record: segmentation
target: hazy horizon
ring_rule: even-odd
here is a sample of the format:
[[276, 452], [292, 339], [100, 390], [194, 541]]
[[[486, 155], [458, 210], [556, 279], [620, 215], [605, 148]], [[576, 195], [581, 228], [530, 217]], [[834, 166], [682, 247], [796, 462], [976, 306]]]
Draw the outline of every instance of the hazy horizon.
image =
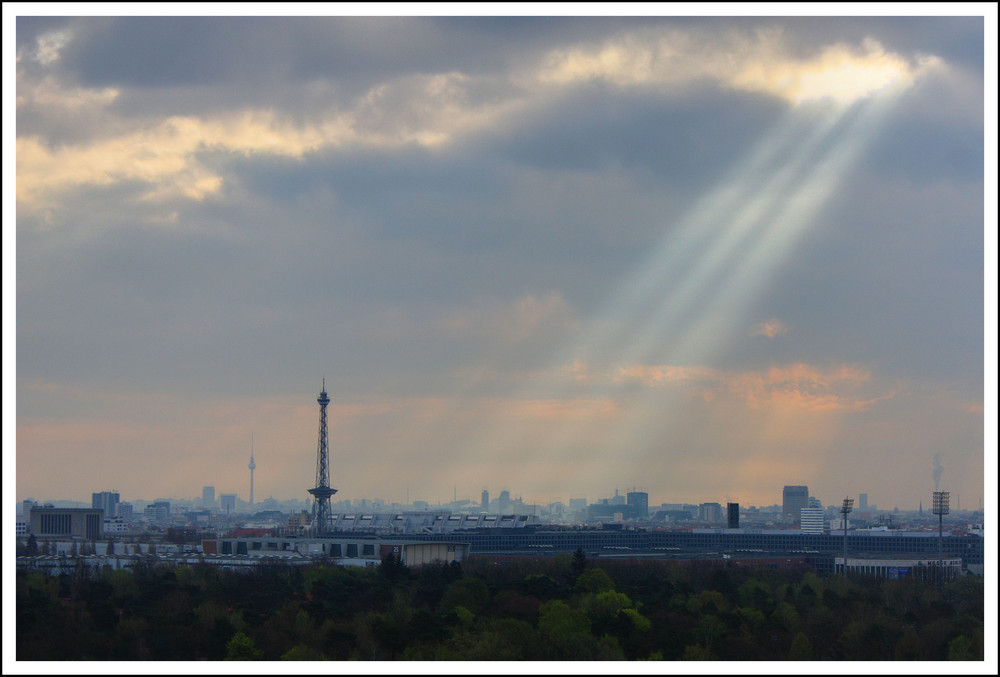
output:
[[508, 489], [528, 503], [604, 498], [636, 487], [658, 503], [780, 504], [783, 485], [804, 485], [827, 506], [863, 492], [882, 509], [916, 509], [938, 487], [974, 510], [991, 495], [986, 488], [984, 322], [987, 153], [984, 19], [971, 17], [16, 17], [16, 496], [48, 500], [125, 487], [152, 496], [198, 496], [203, 485], [247, 499], [252, 435], [256, 498], [306, 499], [315, 477], [319, 390], [329, 392], [330, 483], [344, 499], [450, 501]]

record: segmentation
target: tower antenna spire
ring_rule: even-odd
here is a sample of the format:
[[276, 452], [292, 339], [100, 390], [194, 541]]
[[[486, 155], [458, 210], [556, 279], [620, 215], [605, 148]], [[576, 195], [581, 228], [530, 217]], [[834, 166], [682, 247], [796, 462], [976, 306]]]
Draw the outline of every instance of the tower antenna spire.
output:
[[317, 453], [316, 478], [316, 486], [307, 491], [315, 497], [313, 515], [313, 527], [317, 535], [327, 533], [329, 521], [329, 499], [337, 490], [329, 487], [328, 457], [327, 406], [330, 400], [325, 389], [325, 376], [324, 378], [321, 392], [317, 400], [320, 407], [320, 416]]
[[251, 506], [254, 504], [254, 471], [256, 467], [254, 456], [253, 431], [251, 434], [251, 458], [248, 467], [250, 471], [250, 487], [249, 502]]

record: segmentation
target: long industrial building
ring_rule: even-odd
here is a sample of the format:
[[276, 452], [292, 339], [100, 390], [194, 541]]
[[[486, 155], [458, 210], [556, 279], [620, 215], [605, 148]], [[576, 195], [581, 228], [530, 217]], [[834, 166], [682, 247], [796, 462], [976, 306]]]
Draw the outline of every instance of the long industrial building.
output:
[[[689, 531], [610, 529], [553, 529], [549, 527], [528, 528], [513, 530], [485, 529], [450, 533], [447, 538], [469, 542], [471, 555], [529, 555], [542, 556], [573, 552], [580, 547], [590, 557], [619, 557], [659, 555], [666, 558], [686, 559], [711, 557], [750, 558], [765, 556], [782, 556], [805, 557], [808, 564], [823, 572], [834, 572], [837, 559], [843, 558], [844, 538], [841, 534], [806, 534], [796, 530], [724, 529], [696, 529]], [[938, 537], [937, 533], [901, 531], [849, 531], [847, 538], [848, 557], [860, 559], [932, 559], [938, 556]], [[943, 558], [960, 559], [962, 570], [982, 574], [984, 561], [984, 543], [981, 535], [951, 535], [946, 533], [942, 541]], [[443, 537], [435, 534], [410, 534], [410, 539], [433, 540]]]

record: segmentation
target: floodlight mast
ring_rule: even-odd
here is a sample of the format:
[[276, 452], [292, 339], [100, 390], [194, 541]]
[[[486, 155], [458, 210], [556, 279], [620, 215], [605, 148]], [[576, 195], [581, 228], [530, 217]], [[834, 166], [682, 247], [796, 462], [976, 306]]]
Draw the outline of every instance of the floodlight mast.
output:
[[841, 509], [844, 533], [843, 542], [843, 573], [846, 578], [847, 572], [847, 538], [848, 516], [853, 508], [854, 499], [845, 497], [843, 501]]
[[943, 516], [950, 513], [950, 492], [942, 491], [934, 491], [933, 495], [932, 512], [939, 517], [939, 531], [938, 548], [939, 552], [938, 573], [938, 578], [939, 588], [942, 584], [944, 575], [943, 562]]

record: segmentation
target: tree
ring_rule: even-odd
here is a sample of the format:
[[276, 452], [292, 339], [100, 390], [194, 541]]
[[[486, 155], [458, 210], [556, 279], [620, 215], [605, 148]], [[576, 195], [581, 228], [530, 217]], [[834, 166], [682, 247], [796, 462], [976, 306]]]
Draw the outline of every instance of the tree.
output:
[[288, 661], [312, 661], [327, 660], [323, 653], [315, 649], [302, 644], [298, 644], [281, 656], [281, 660]]
[[603, 569], [599, 568], [593, 568], [587, 570], [578, 577], [574, 586], [576, 590], [595, 593], [610, 591], [615, 590], [615, 583]]
[[789, 660], [813, 660], [813, 655], [811, 643], [804, 633], [799, 632], [792, 641], [789, 653]]
[[489, 589], [485, 582], [478, 578], [464, 578], [454, 582], [445, 590], [439, 606], [442, 612], [446, 613], [452, 610], [457, 606], [462, 606], [477, 614], [482, 612], [490, 601], [490, 594]]
[[29, 534], [27, 541], [27, 555], [32, 556], [37, 555], [39, 551], [36, 538], [33, 534]]
[[581, 546], [574, 552], [571, 564], [571, 578], [574, 583], [577, 579], [587, 568], [587, 558]]
[[263, 660], [263, 652], [256, 645], [252, 638], [242, 632], [236, 632], [226, 645], [227, 653], [225, 660], [245, 661], [250, 660]]
[[390, 552], [384, 556], [379, 567], [379, 573], [392, 582], [408, 578], [410, 571], [408, 567], [402, 563], [400, 557]]
[[967, 635], [960, 635], [949, 642], [948, 647], [948, 660], [955, 661], [982, 661], [984, 657], [984, 650], [981, 633], [978, 637], [971, 637]]

